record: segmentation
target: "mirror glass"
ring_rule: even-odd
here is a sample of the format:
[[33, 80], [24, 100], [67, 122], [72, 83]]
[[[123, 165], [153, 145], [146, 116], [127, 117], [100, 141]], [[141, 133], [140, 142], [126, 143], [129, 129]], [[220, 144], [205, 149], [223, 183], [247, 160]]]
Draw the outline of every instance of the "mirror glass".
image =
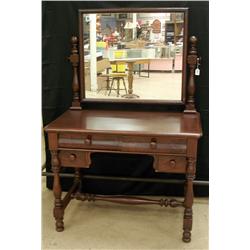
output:
[[82, 18], [84, 58], [83, 57], [84, 73], [82, 74], [85, 88], [85, 98], [112, 99], [118, 99], [180, 101], [182, 100], [183, 62], [183, 46], [185, 34], [184, 16], [184, 12], [169, 12], [167, 13], [107, 13], [83, 14]]

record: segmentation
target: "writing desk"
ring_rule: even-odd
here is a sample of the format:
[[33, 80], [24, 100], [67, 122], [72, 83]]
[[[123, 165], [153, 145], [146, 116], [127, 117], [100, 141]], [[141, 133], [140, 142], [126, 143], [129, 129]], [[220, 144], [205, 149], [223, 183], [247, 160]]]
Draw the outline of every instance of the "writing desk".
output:
[[[64, 231], [64, 225], [63, 221], [64, 211], [71, 199], [75, 198], [81, 200], [104, 200], [132, 204], [157, 204], [174, 207], [180, 206], [184, 206], [183, 235], [183, 241], [187, 242], [191, 241], [192, 217], [193, 191], [193, 180], [195, 176], [196, 166], [197, 142], [202, 133], [200, 121], [200, 116], [197, 112], [189, 114], [183, 113], [130, 111], [74, 110], [68, 110], [58, 118], [44, 128], [48, 135], [49, 147], [52, 157], [52, 170], [54, 174], [54, 179], [53, 190], [55, 198], [54, 215], [56, 222], [56, 231]], [[81, 181], [80, 168], [89, 168], [91, 164], [91, 154], [96, 152], [140, 154], [152, 155], [154, 159], [153, 167], [156, 172], [173, 173], [179, 173], [186, 174], [185, 193], [184, 202], [173, 199], [166, 199], [156, 200], [122, 196], [117, 197], [86, 194], [81, 194], [78, 188]], [[73, 185], [64, 198], [61, 197], [61, 189], [59, 173], [61, 166], [75, 168], [75, 180]]]

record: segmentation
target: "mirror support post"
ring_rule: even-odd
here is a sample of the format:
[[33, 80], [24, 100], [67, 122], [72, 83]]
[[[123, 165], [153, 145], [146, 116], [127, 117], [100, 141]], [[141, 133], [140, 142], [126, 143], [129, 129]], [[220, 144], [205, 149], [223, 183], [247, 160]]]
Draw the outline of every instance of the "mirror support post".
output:
[[190, 40], [190, 48], [189, 53], [187, 59], [187, 64], [188, 62], [190, 72], [189, 73], [189, 78], [187, 88], [187, 99], [185, 108], [184, 112], [187, 113], [193, 113], [197, 112], [195, 106], [195, 97], [194, 99], [195, 93], [195, 81], [194, 77], [195, 73], [195, 69], [197, 62], [197, 57], [198, 59], [197, 52], [197, 39], [195, 36], [191, 36], [189, 42]]
[[72, 84], [73, 96], [72, 105], [70, 109], [81, 109], [80, 102], [80, 91], [78, 75], [79, 58], [78, 47], [78, 38], [75, 36], [74, 35], [71, 39], [72, 46], [71, 53], [72, 53], [69, 58], [70, 62], [72, 63], [73, 71], [73, 79]]

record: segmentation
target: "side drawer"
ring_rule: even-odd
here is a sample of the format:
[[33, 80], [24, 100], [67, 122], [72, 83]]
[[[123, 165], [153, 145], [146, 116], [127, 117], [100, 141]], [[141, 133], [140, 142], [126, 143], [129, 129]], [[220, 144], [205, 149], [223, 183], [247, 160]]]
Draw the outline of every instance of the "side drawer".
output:
[[174, 156], [163, 156], [159, 155], [158, 157], [157, 155], [154, 164], [154, 168], [156, 172], [175, 173], [186, 173], [186, 167], [187, 163], [186, 161], [186, 157]]
[[95, 135], [84, 133], [62, 133], [60, 134], [59, 135], [59, 139], [58, 143], [59, 147], [66, 148], [74, 148], [93, 149], [102, 149], [119, 150], [119, 139], [117, 136], [113, 135]]
[[90, 154], [90, 152], [85, 152], [73, 150], [60, 150], [59, 155], [59, 159], [62, 166], [69, 167], [75, 167], [88, 168], [91, 163]]

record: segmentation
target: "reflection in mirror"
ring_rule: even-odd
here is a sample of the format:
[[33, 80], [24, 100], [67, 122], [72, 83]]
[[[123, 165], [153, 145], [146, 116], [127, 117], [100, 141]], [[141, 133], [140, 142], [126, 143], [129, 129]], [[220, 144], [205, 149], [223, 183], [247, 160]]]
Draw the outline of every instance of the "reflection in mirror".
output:
[[163, 100], [178, 101], [182, 100], [182, 79], [183, 57], [184, 23], [184, 12], [171, 12], [167, 13], [109, 13], [83, 14], [84, 69], [85, 98], [116, 99], [132, 98], [146, 100]]

